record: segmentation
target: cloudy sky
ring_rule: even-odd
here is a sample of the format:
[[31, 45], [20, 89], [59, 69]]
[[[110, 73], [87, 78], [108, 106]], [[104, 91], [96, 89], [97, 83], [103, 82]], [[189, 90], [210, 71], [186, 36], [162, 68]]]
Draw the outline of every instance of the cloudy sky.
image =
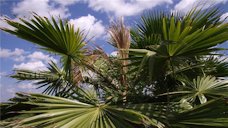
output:
[[[169, 12], [176, 10], [184, 14], [192, 7], [197, 5], [206, 8], [213, 4], [213, 6], [219, 6], [224, 13], [221, 18], [225, 18], [228, 14], [228, 0], [0, 0], [1, 17], [6, 16], [18, 21], [18, 17], [31, 18], [31, 12], [35, 12], [39, 15], [49, 17], [53, 15], [68, 19], [74, 26], [82, 29], [88, 34], [88, 38], [93, 37], [92, 42], [101, 47], [108, 53], [112, 53], [114, 49], [106, 43], [107, 41], [107, 28], [111, 20], [124, 16], [127, 25], [133, 27], [135, 22], [139, 20], [142, 13], [148, 10], [165, 10]], [[1, 88], [0, 97], [0, 101], [4, 101], [13, 96], [15, 92], [19, 91], [28, 92], [39, 92], [42, 90], [36, 90], [34, 85], [31, 83], [19, 82], [8, 77], [13, 73], [13, 69], [17, 68], [22, 69], [41, 70], [45, 70], [48, 63], [51, 60], [58, 62], [58, 58], [38, 49], [38, 47], [32, 44], [8, 34], [0, 31], [0, 41], [1, 45], [0, 50], [0, 90]], [[1, 21], [0, 22], [0, 27], [9, 27], [8, 25]], [[228, 44], [224, 44], [224, 47], [228, 47]], [[196, 3], [196, 1], [201, 1], [200, 3]]]

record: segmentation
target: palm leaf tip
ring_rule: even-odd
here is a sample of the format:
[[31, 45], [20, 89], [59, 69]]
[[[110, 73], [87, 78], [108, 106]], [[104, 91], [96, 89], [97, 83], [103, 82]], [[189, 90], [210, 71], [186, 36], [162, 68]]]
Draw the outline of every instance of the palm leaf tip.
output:
[[[119, 52], [121, 51], [119, 50], [125, 49], [129, 49], [130, 45], [130, 30], [124, 25], [124, 21], [123, 16], [122, 18], [115, 22], [112, 22], [110, 26], [109, 31], [108, 31], [111, 37], [110, 43], [116, 47], [118, 48]], [[123, 56], [124, 58], [124, 55]]]

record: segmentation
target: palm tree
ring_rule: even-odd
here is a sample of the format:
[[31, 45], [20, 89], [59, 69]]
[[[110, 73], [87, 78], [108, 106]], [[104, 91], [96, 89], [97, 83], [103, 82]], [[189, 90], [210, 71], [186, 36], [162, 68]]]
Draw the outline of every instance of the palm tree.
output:
[[[10, 102], [1, 104], [1, 110], [4, 111], [0, 116], [5, 120], [0, 125], [7, 127], [61, 127], [72, 128], [81, 127], [85, 128], [96, 127], [112, 128], [137, 127], [156, 127], [160, 128], [171, 127], [192, 127], [196, 128], [209, 127], [228, 127], [228, 110], [226, 98], [227, 98], [228, 82], [223, 78], [227, 76], [228, 67], [226, 62], [214, 59], [218, 56], [217, 51], [225, 49], [216, 46], [227, 41], [228, 25], [220, 21], [221, 12], [217, 9], [205, 10], [194, 9], [184, 16], [156, 12], [143, 15], [142, 20], [131, 31], [124, 25], [123, 20], [112, 24], [109, 30], [111, 37], [111, 43], [118, 49], [118, 57], [112, 57], [109, 56], [99, 48], [93, 50], [89, 48], [84, 35], [80, 30], [74, 30], [74, 27], [66, 21], [61, 20], [49, 19], [34, 14], [33, 19], [29, 20], [21, 19], [21, 23], [6, 18], [5, 21], [15, 29], [0, 28], [4, 31], [41, 46], [41, 49], [57, 54], [61, 57], [60, 63], [62, 67], [58, 67], [55, 63], [51, 62], [47, 71], [41, 71], [37, 72], [17, 69], [12, 77], [21, 80], [38, 80], [37, 87], [41, 87], [46, 88], [44, 94], [22, 93], [18, 93]], [[7, 112], [17, 111], [21, 116], [20, 121], [16, 123], [12, 121], [15, 117]], [[25, 104], [28, 107], [20, 107]]]
[[128, 54], [125, 50], [124, 52], [123, 49], [128, 50], [130, 47], [130, 31], [124, 24], [123, 16], [119, 21], [115, 22], [112, 23], [109, 30], [109, 33], [111, 37], [111, 39], [110, 43], [116, 47], [117, 47], [120, 59], [123, 59], [122, 62], [122, 67], [121, 72], [122, 70], [121, 81], [121, 85], [125, 86], [125, 91], [123, 93], [125, 103], [127, 99], [126, 98], [128, 87], [129, 86], [127, 82], [127, 76], [126, 78], [127, 69], [126, 65], [128, 64], [128, 60], [123, 60], [128, 58]]

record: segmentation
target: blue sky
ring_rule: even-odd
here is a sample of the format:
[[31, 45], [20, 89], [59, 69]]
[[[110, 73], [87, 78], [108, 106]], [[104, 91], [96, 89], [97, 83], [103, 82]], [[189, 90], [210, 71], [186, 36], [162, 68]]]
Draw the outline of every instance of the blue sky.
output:
[[[228, 0], [203, 0], [199, 3], [195, 2], [198, 0], [0, 0], [1, 18], [7, 16], [17, 21], [19, 17], [31, 18], [31, 12], [35, 12], [40, 15], [48, 17], [52, 15], [68, 19], [73, 24], [88, 33], [88, 37], [94, 37], [92, 42], [101, 47], [109, 54], [115, 50], [111, 46], [106, 43], [108, 39], [107, 30], [110, 21], [124, 15], [126, 24], [130, 27], [133, 27], [135, 22], [139, 20], [142, 13], [148, 10], [165, 10], [170, 12], [176, 10], [184, 14], [192, 7], [196, 5], [206, 8], [212, 4], [220, 7], [224, 14], [221, 18], [228, 16]], [[29, 92], [39, 92], [42, 90], [36, 90], [34, 85], [30, 82], [18, 82], [15, 80], [7, 77], [12, 74], [14, 68], [37, 70], [45, 70], [49, 60], [58, 61], [57, 57], [50, 55], [43, 51], [39, 50], [38, 46], [32, 44], [16, 37], [0, 31], [0, 60], [0, 101], [5, 101], [9, 98], [14, 96], [14, 93], [18, 91]], [[0, 26], [3, 27], [10, 27], [2, 21], [0, 21]], [[228, 48], [228, 43], [222, 46]]]

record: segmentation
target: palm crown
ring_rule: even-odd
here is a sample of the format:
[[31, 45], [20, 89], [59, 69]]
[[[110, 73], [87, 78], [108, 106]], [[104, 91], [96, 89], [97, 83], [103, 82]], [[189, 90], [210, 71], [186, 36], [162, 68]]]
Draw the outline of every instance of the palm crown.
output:
[[[85, 128], [94, 127], [116, 128], [133, 127], [157, 127], [161, 128], [166, 127], [228, 127], [228, 109], [226, 100], [228, 88], [228, 81], [221, 78], [227, 77], [228, 65], [226, 61], [217, 59], [219, 50], [226, 50], [216, 46], [228, 40], [228, 25], [218, 19], [221, 15], [218, 9], [204, 10], [193, 9], [183, 17], [176, 14], [169, 15], [164, 12], [149, 13], [142, 16], [141, 21], [136, 24], [136, 27], [131, 30], [124, 25], [123, 19], [112, 23], [109, 30], [111, 37], [110, 43], [118, 49], [118, 56], [109, 56], [99, 48], [93, 49], [89, 49], [88, 45], [85, 41], [85, 36], [79, 29], [75, 30], [73, 26], [66, 21], [45, 18], [34, 14], [31, 20], [21, 19], [21, 23], [6, 18], [5, 21], [15, 29], [0, 28], [4, 31], [12, 34], [38, 45], [44, 50], [57, 54], [61, 57], [61, 67], [59, 67], [53, 62], [50, 63], [47, 71], [33, 72], [35, 71], [17, 69], [12, 77], [21, 80], [37, 80], [36, 84], [38, 88], [45, 88], [43, 94], [23, 93], [18, 93], [16, 97], [10, 102], [1, 104], [2, 116], [5, 120], [0, 124], [6, 127], [24, 126], [27, 127], [59, 127], [72, 128], [81, 127]], [[8, 112], [15, 111], [25, 116], [15, 116], [21, 120], [19, 123], [14, 123], [13, 119]], [[20, 107], [26, 104], [28, 108]]]

